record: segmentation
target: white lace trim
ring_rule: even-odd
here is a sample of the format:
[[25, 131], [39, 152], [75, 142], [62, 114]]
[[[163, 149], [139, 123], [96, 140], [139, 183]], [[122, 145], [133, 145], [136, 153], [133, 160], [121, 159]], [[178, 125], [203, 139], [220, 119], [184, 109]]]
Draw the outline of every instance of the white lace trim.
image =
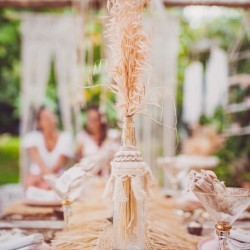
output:
[[142, 157], [140, 152], [138, 151], [118, 151], [115, 156], [115, 157], [114, 161], [117, 162], [142, 162]]
[[[104, 197], [113, 197], [113, 201], [126, 202], [129, 200], [125, 192], [123, 183], [127, 178], [131, 178], [131, 188], [133, 192], [136, 199], [141, 200], [145, 199], [145, 197], [151, 193], [150, 188], [151, 190], [152, 181], [153, 177], [150, 169], [146, 163], [141, 161], [126, 161], [133, 155], [131, 158], [136, 155], [138, 155], [138, 151], [135, 150], [136, 154], [132, 151], [120, 151], [119, 154], [117, 152], [115, 159], [111, 162], [112, 168], [112, 172], [110, 178], [107, 183], [104, 193]], [[118, 157], [119, 161], [116, 161]], [[124, 161], [120, 161], [122, 159]]]
[[112, 170], [112, 174], [118, 175], [129, 176], [131, 177], [138, 174], [140, 175], [144, 175], [145, 171], [148, 171], [148, 167], [149, 168], [145, 162], [133, 162], [129, 161], [131, 162], [111, 162]]
[[116, 157], [122, 156], [120, 157], [129, 156], [141, 156], [141, 152], [140, 151], [132, 150], [120, 150], [122, 151], [118, 151], [115, 156]]

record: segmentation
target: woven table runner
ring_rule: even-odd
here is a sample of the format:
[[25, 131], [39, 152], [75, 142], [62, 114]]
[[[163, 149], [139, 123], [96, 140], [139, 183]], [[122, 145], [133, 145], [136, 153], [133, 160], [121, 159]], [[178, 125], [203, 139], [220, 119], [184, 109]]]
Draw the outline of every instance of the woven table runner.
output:
[[53, 214], [53, 208], [47, 207], [34, 207], [26, 205], [23, 201], [19, 201], [11, 204], [5, 209], [4, 214], [9, 215], [7, 214], [12, 214], [29, 215], [34, 215], [38, 214], [42, 215]]
[[[112, 215], [111, 204], [113, 203], [104, 201], [101, 197], [103, 189], [103, 185], [98, 184], [98, 186], [93, 187], [88, 194], [81, 202], [77, 202], [74, 206], [73, 213], [70, 224], [70, 228], [69, 232], [62, 232], [58, 233], [52, 243], [51, 250], [80, 250], [84, 249], [93, 250], [112, 250], [113, 242], [113, 224], [106, 219]], [[182, 218], [175, 214], [171, 207], [173, 207], [171, 199], [166, 199], [157, 192], [154, 197], [149, 199], [146, 204], [146, 250], [193, 250], [197, 249], [197, 243], [201, 238], [188, 234], [182, 222]]]

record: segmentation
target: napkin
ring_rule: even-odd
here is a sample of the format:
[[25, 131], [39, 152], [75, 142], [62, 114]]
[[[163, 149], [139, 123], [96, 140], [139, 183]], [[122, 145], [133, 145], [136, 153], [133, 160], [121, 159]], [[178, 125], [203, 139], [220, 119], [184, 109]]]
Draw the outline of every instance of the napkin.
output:
[[230, 235], [230, 244], [231, 248], [235, 249], [236, 250], [249, 250], [250, 248], [250, 232], [249, 232], [242, 230], [231, 230]]
[[[229, 244], [230, 250], [249, 250], [250, 248], [250, 232], [248, 232], [244, 230], [231, 230], [228, 242]], [[219, 246], [218, 237], [215, 233], [215, 237], [210, 239], [202, 240], [199, 244], [199, 250], [219, 250]]]
[[106, 162], [110, 162], [111, 157], [111, 153], [108, 151], [104, 149], [100, 150], [99, 150], [98, 154], [94, 154], [83, 158], [79, 164], [77, 165], [80, 167], [85, 171], [95, 175], [108, 163]]
[[85, 171], [90, 172], [88, 171], [92, 171], [96, 168], [97, 168], [100, 162], [100, 158], [99, 155], [90, 155], [92, 156], [84, 157], [79, 164], [79, 168], [80, 167]]
[[32, 245], [33, 249], [37, 249], [33, 247], [36, 247], [44, 243], [44, 239], [42, 234], [35, 234], [27, 236], [15, 235], [6, 233], [6, 234], [0, 236], [0, 250], [16, 250], [30, 249], [26, 247], [31, 247]]
[[37, 201], [41, 201], [45, 202], [56, 201], [58, 200], [58, 197], [56, 193], [52, 190], [46, 190], [31, 186], [31, 187], [28, 188], [25, 195], [27, 199]]
[[62, 174], [59, 178], [53, 175], [46, 175], [44, 178], [57, 194], [63, 199], [67, 199], [74, 200], [79, 193], [85, 185], [87, 182], [87, 180], [92, 176], [85, 171], [77, 164], [66, 171]]
[[26, 247], [18, 249], [19, 250], [50, 250], [50, 249], [49, 245], [48, 245], [44, 243], [41, 245], [33, 245]]

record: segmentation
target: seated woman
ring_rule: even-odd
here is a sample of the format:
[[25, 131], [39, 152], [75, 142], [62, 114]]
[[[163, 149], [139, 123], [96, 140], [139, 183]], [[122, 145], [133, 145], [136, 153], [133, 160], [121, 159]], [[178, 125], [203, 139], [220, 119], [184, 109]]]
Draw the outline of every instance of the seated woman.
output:
[[108, 130], [107, 123], [103, 121], [103, 117], [97, 106], [93, 106], [88, 108], [86, 113], [87, 119], [85, 130], [80, 132], [77, 137], [76, 157], [78, 161], [83, 160], [86, 158], [90, 158], [92, 161], [97, 162], [97, 166], [95, 166], [94, 172], [100, 175], [105, 175], [109, 174], [110, 170], [110, 162], [118, 149], [120, 143], [120, 137], [118, 132], [114, 130]]
[[37, 130], [29, 133], [23, 138], [22, 146], [27, 149], [31, 160], [30, 170], [26, 182], [26, 188], [30, 186], [34, 186], [39, 188], [48, 189], [48, 186], [43, 179], [43, 176], [47, 174], [57, 174], [61, 172], [67, 160], [73, 156], [73, 141], [71, 135], [65, 132], [59, 132], [57, 129], [57, 119], [55, 114], [50, 110], [46, 108], [40, 108], [37, 114]]

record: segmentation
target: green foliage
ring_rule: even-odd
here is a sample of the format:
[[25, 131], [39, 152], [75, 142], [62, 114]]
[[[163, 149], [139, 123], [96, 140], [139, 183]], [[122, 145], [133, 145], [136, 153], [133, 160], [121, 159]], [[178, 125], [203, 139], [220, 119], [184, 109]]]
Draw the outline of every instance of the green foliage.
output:
[[210, 125], [214, 127], [220, 133], [224, 132], [223, 131], [225, 120], [225, 115], [223, 107], [219, 106], [215, 111], [213, 117], [210, 117], [210, 118], [203, 114], [200, 118], [200, 121], [199, 121], [201, 125]]
[[[185, 68], [194, 60], [200, 60], [205, 67], [210, 52], [197, 51], [196, 49], [202, 41], [209, 41], [228, 51], [242, 30], [244, 30], [242, 12], [235, 10], [231, 10], [234, 15], [228, 16], [221, 16], [212, 20], [201, 22], [199, 26], [192, 28], [188, 21], [183, 19], [181, 21], [179, 52], [178, 79], [177, 96], [178, 124], [179, 128], [184, 125], [180, 123], [182, 110], [183, 85]], [[250, 158], [250, 136], [241, 136], [239, 137], [234, 137], [226, 138], [224, 145], [216, 154], [220, 160], [220, 164], [215, 170], [215, 171], [220, 179], [225, 181], [227, 185], [234, 186], [239, 186], [243, 180], [250, 180], [249, 168]], [[209, 124], [217, 128], [218, 131], [222, 133], [225, 128], [229, 126], [234, 121], [239, 122], [241, 126], [249, 125], [249, 112], [244, 112], [231, 115], [226, 115], [222, 107], [219, 107], [215, 112], [213, 117], [209, 118], [204, 115], [203, 114], [199, 122], [203, 125]], [[230, 92], [229, 99], [229, 103], [237, 103], [242, 102], [250, 90], [244, 90], [239, 87]], [[250, 59], [246, 59], [234, 65], [236, 73], [249, 73], [250, 63]], [[249, 42], [245, 34], [242, 42], [240, 50], [245, 50], [249, 48]]]
[[0, 12], [0, 105], [1, 109], [0, 118], [0, 133], [5, 132], [18, 133], [17, 129], [18, 125], [18, 112], [19, 108], [18, 104], [19, 100], [20, 82], [20, 43], [19, 22], [15, 20], [9, 20], [6, 16], [7, 10], [2, 9]]
[[[215, 171], [220, 180], [224, 180], [227, 186], [240, 186], [243, 181], [250, 181], [250, 177], [249, 173], [250, 169], [249, 165], [250, 159], [250, 134], [245, 136], [234, 136], [225, 138], [224, 145], [218, 151], [215, 155], [219, 158], [220, 161], [218, 166], [216, 167]], [[201, 125], [210, 125], [216, 128], [218, 132], [223, 133], [223, 130], [227, 124], [232, 124], [232, 119], [230, 119], [225, 115], [222, 107], [218, 107], [215, 112], [213, 117], [209, 118], [203, 115], [200, 120]], [[242, 123], [246, 118], [249, 123], [249, 112], [237, 118], [236, 122]]]
[[[222, 16], [212, 20], [201, 22], [199, 26], [192, 27], [188, 21], [181, 17], [179, 46], [178, 65], [177, 105], [178, 127], [180, 130], [183, 125], [181, 123], [183, 94], [183, 85], [185, 68], [194, 60], [200, 60], [205, 67], [209, 54], [207, 51], [197, 53], [196, 48], [200, 42], [210, 40], [227, 51], [235, 40], [240, 32], [243, 28], [243, 13], [236, 10], [229, 10], [237, 14], [230, 16]], [[7, 18], [11, 12], [7, 8], [0, 10], [0, 106], [1, 110], [0, 115], [0, 133], [5, 132], [17, 133], [18, 122], [20, 83], [20, 49], [21, 45], [20, 36], [20, 25], [19, 21]], [[239, 184], [240, 180], [250, 180], [250, 174], [238, 174], [237, 167], [239, 162], [244, 162], [240, 165], [245, 165], [244, 160], [238, 162], [238, 159], [249, 159], [250, 147], [249, 137], [235, 137], [227, 139], [224, 146], [217, 154], [221, 162], [216, 171], [220, 178], [224, 180], [231, 185], [235, 185]], [[85, 42], [88, 48], [93, 48], [86, 51], [86, 64], [83, 69], [85, 73], [83, 81], [86, 83], [95, 85], [104, 84], [109, 84], [110, 80], [104, 71], [90, 78], [91, 73], [95, 62], [98, 62], [103, 56], [103, 45], [102, 41], [103, 25], [99, 18], [104, 13], [96, 12], [91, 12], [87, 20], [85, 34]], [[1, 171], [0, 180], [0, 184], [5, 180], [13, 182], [17, 181], [18, 177], [18, 140], [14, 138], [5, 143], [0, 145], [0, 165]], [[214, 116], [211, 120], [203, 115], [201, 118], [201, 124], [213, 124], [221, 133], [224, 126], [229, 124], [234, 120], [239, 121], [243, 124], [249, 124], [249, 113], [241, 114], [237, 114], [231, 117], [225, 116], [224, 112], [222, 108], [218, 108]], [[58, 104], [55, 73], [52, 65], [45, 104], [57, 112], [58, 112]], [[108, 117], [112, 127], [116, 125], [116, 113], [114, 109], [115, 96], [107, 90], [104, 98], [106, 101], [105, 106]], [[86, 90], [87, 107], [94, 104], [100, 104], [102, 87], [97, 87]], [[240, 73], [249, 72], [250, 64], [250, 59], [246, 59], [235, 65], [235, 71]], [[229, 97], [232, 102], [241, 102], [244, 98], [245, 94], [243, 90], [239, 89]], [[242, 45], [241, 50], [249, 49], [249, 43], [245, 35]], [[67, 13], [72, 12], [71, 8], [57, 11]], [[41, 12], [55, 12], [55, 10], [50, 10], [46, 9]], [[83, 111], [82, 116], [83, 123], [85, 120], [85, 115]], [[245, 173], [249, 167], [245, 166]], [[9, 173], [14, 173], [13, 178]], [[180, 15], [183, 12], [178, 10]]]
[[17, 183], [19, 179], [19, 139], [15, 137], [11, 137], [3, 136], [1, 137], [0, 138], [0, 185], [10, 183]]
[[220, 178], [226, 181], [226, 184], [232, 186], [237, 186], [241, 185], [243, 181], [250, 181], [250, 177], [249, 173], [250, 169], [249, 167], [250, 151], [250, 136], [248, 135], [243, 137], [231, 137], [227, 139], [224, 146], [215, 154], [220, 158], [220, 163], [216, 170], [217, 173]]
[[[103, 58], [104, 54], [104, 50], [103, 39], [102, 34], [104, 30], [103, 24], [98, 17], [105, 15], [101, 11], [93, 13], [95, 18], [92, 17], [90, 21], [86, 23], [85, 38], [85, 43], [91, 44], [92, 49], [86, 51], [86, 56], [85, 75], [84, 81], [85, 85], [91, 85], [91, 88], [85, 89], [86, 107], [94, 105], [101, 105], [105, 110], [110, 127], [116, 127], [117, 114], [115, 110], [115, 97], [114, 93], [111, 93], [108, 87], [110, 83], [111, 79], [109, 77], [107, 69], [107, 61]], [[84, 111], [82, 115], [83, 125], [86, 121]], [[95, 67], [98, 72], [93, 72]]]
[[[20, 22], [9, 18], [13, 14], [20, 11], [15, 11], [6, 9], [0, 11], [0, 93], [0, 104], [1, 108], [0, 119], [0, 133], [8, 132], [14, 134], [18, 134], [19, 101], [20, 91], [20, 77], [21, 73], [20, 66], [20, 49], [21, 45], [20, 32]], [[91, 72], [95, 63], [102, 59], [103, 53], [102, 35], [103, 29], [102, 23], [99, 19], [100, 13], [93, 12], [94, 17], [88, 18], [85, 31], [86, 39], [84, 42], [89, 43], [91, 50], [86, 52], [86, 63], [84, 66], [85, 75], [84, 84], [110, 84], [102, 75], [98, 75], [92, 78], [93, 82], [89, 82]], [[51, 71], [44, 104], [56, 112], [60, 116], [55, 72], [53, 62], [51, 65]], [[101, 93], [102, 89], [97, 87], [86, 91], [87, 102], [87, 106], [100, 104]], [[114, 94], [107, 93], [107, 98], [106, 108], [109, 119], [114, 127], [115, 125], [116, 116], [114, 110]], [[46, 9], [41, 11], [46, 13], [50, 12], [55, 13], [55, 10]], [[89, 65], [89, 52], [91, 54], [93, 65]], [[69, 8], [62, 11], [67, 13], [72, 12]]]
[[[212, 42], [227, 51], [235, 40], [243, 28], [242, 21], [242, 13], [235, 11], [238, 15], [232, 15], [232, 17], [224, 16], [219, 17], [212, 20], [211, 21], [201, 22], [198, 27], [192, 28], [189, 22], [183, 18], [181, 19], [180, 32], [179, 44], [178, 65], [178, 75], [177, 98], [177, 109], [178, 113], [177, 115], [179, 123], [178, 124], [179, 127], [184, 125], [180, 123], [181, 119], [182, 109], [183, 85], [185, 69], [192, 61], [197, 60], [201, 61], [205, 67], [209, 55], [209, 51], [197, 51], [197, 48], [200, 47], [202, 42], [206, 43], [208, 41]], [[244, 67], [249, 69], [248, 64], [244, 64]]]

